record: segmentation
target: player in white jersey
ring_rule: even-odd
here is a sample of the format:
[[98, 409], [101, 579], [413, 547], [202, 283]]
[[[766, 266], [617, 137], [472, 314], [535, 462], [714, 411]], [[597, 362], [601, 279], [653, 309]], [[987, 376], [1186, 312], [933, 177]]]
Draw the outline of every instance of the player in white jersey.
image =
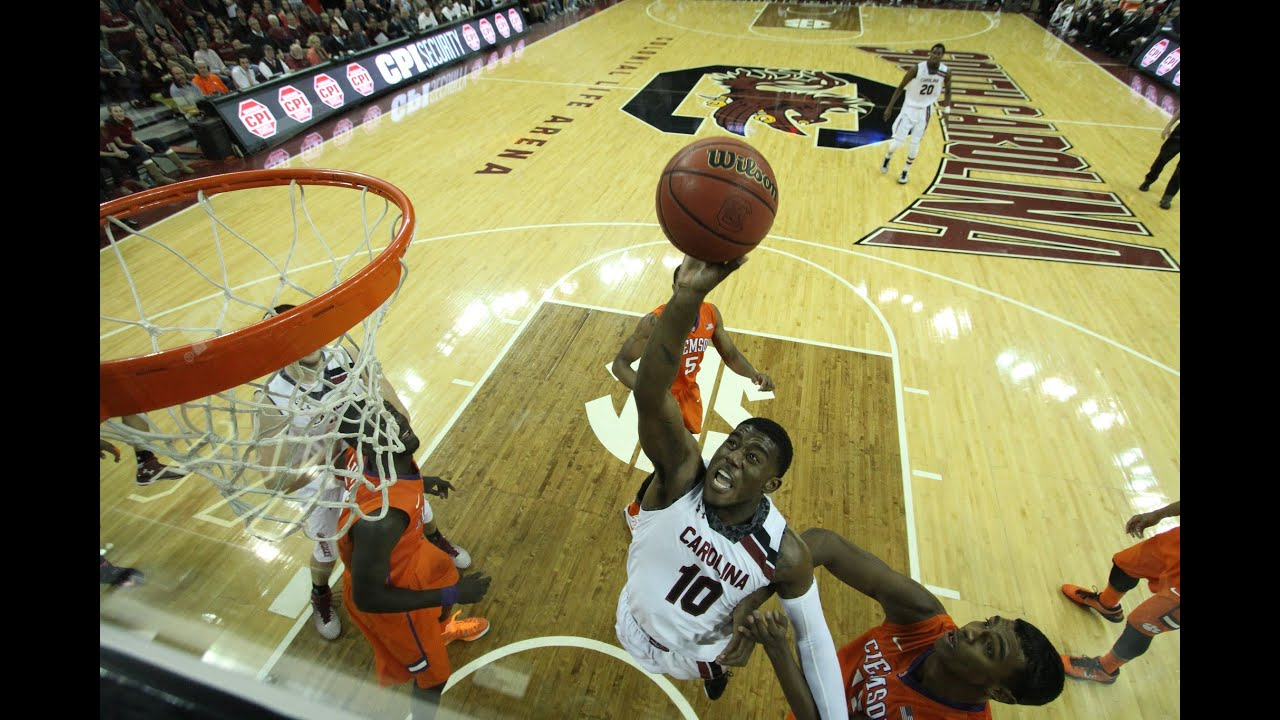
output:
[[[334, 431], [339, 417], [325, 423], [317, 417], [321, 401], [336, 386], [349, 381], [348, 374], [354, 363], [342, 347], [318, 349], [276, 373], [266, 382], [266, 392], [255, 394], [255, 401], [263, 405], [259, 412], [257, 437], [266, 438], [285, 432], [295, 438], [313, 435], [315, 441], [262, 445], [258, 451], [265, 454], [264, 464], [294, 468], [329, 466], [342, 455], [345, 445], [320, 437]], [[329, 640], [337, 639], [342, 625], [333, 609], [330, 581], [338, 559], [337, 541], [317, 539], [310, 564], [312, 587], [311, 599], [314, 623], [321, 636]], [[330, 472], [317, 472], [313, 470], [280, 482], [290, 492], [289, 497], [306, 502], [318, 494], [320, 501], [341, 502], [346, 492], [344, 483]], [[453, 544], [439, 531], [429, 504], [424, 496], [423, 513], [427, 538], [451, 556], [458, 568], [470, 567], [471, 559], [467, 551]], [[332, 538], [337, 530], [340, 508], [316, 506], [306, 518], [309, 536]], [[406, 419], [409, 414], [391, 384], [383, 377], [380, 384], [382, 396]], [[274, 307], [273, 314], [280, 314], [296, 306], [285, 304]], [[356, 391], [352, 397], [363, 397], [363, 391]], [[267, 406], [267, 400], [278, 410]]]
[[669, 390], [677, 373], [683, 343], [706, 294], [746, 260], [711, 265], [687, 256], [679, 271], [672, 296], [653, 327], [642, 354], [634, 390], [641, 447], [655, 467], [643, 496], [627, 560], [628, 579], [618, 599], [615, 630], [622, 646], [648, 671], [683, 679], [703, 679], [708, 698], [715, 700], [724, 692], [728, 677], [719, 660], [744, 618], [733, 618], [733, 610], [746, 595], [772, 585], [796, 629], [799, 652], [812, 693], [825, 718], [846, 718], [840, 670], [832, 637], [823, 616], [809, 551], [765, 494], [778, 490], [791, 459], [791, 440], [777, 422], [755, 417], [740, 423], [704, 466], [696, 438], [685, 429], [680, 408]]
[[884, 112], [884, 121], [889, 121], [899, 97], [903, 95], [903, 107], [892, 127], [893, 132], [888, 149], [881, 166], [881, 174], [888, 172], [892, 155], [911, 137], [905, 166], [898, 180], [901, 185], [908, 182], [910, 169], [917, 155], [934, 105], [941, 94], [945, 93], [943, 108], [951, 104], [951, 75], [946, 65], [941, 63], [946, 47], [938, 42], [931, 48], [928, 60], [919, 63], [905, 74]]

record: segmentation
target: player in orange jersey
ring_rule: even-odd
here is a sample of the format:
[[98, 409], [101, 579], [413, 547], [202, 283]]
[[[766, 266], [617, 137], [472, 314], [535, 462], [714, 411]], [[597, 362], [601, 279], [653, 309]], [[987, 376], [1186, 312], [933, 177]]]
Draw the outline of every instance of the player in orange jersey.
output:
[[[1147, 579], [1153, 596], [1142, 603], [1130, 613], [1124, 630], [1109, 652], [1100, 657], [1062, 655], [1065, 672], [1074, 678], [1112, 684], [1118, 676], [1120, 666], [1144, 654], [1156, 634], [1180, 630], [1180, 526], [1155, 535], [1115, 554], [1106, 589], [1100, 594], [1069, 583], [1060, 588], [1067, 598], [1084, 607], [1094, 610], [1111, 622], [1122, 622], [1124, 614], [1119, 602], [1123, 595], [1137, 585], [1140, 579]], [[1160, 509], [1132, 516], [1126, 523], [1126, 532], [1140, 539], [1145, 530], [1167, 518], [1180, 516], [1180, 500]]]
[[[801, 537], [811, 552], [814, 566], [822, 565], [841, 581], [880, 603], [886, 620], [849, 642], [838, 651], [850, 718], [884, 718], [922, 720], [990, 720], [989, 700], [1010, 704], [1042, 705], [1056, 699], [1064, 686], [1064, 675], [1056, 649], [1037, 627], [1023, 620], [995, 616], [958, 627], [932, 592], [909, 577], [895, 571], [877, 557], [832, 531], [817, 528], [804, 531]], [[787, 640], [787, 623], [784, 614], [756, 610], [736, 629], [735, 638], [722, 657], [722, 663], [744, 666], [753, 641], [763, 645], [796, 718], [818, 718], [817, 710]], [[770, 594], [768, 587], [743, 601], [759, 607]]]
[[[697, 318], [684, 344], [680, 368], [671, 387], [671, 393], [679, 405], [685, 426], [693, 435], [701, 435], [703, 409], [697, 377], [708, 344], [713, 345], [726, 366], [742, 377], [749, 378], [762, 391], [773, 391], [774, 385], [770, 376], [755, 369], [736, 346], [726, 330], [719, 310], [713, 304], [704, 302], [699, 308]], [[639, 357], [665, 305], [660, 305], [640, 320], [634, 332], [623, 345], [612, 363], [613, 374], [629, 389], [634, 391], [637, 375], [632, 365]], [[639, 501], [645, 491], [643, 484], [633, 501], [623, 510], [629, 531], [633, 530], [639, 511]], [[678, 266], [673, 272], [673, 292], [680, 272]]]
[[[440, 494], [448, 490], [438, 478], [422, 476], [412, 456], [420, 443], [406, 419], [389, 403], [385, 404], [395, 424], [380, 423], [368, 431], [362, 449], [364, 467], [355, 449], [346, 450], [345, 463], [376, 487], [380, 487], [379, 467], [398, 478], [388, 491], [386, 515], [378, 520], [357, 518], [337, 545], [344, 567], [344, 600], [349, 616], [373, 647], [378, 684], [385, 687], [413, 680], [412, 704], [414, 720], [433, 717], [451, 669], [445, 646], [454, 639], [473, 641], [489, 631], [489, 622], [481, 618], [460, 619], [450, 614], [453, 605], [477, 603], [486, 595], [491, 580], [482, 572], [461, 576], [451, 557], [424, 536], [424, 493]], [[375, 515], [381, 511], [382, 494], [357, 479], [348, 479], [348, 487], [356, 485], [354, 499], [364, 514]], [[343, 433], [354, 433], [360, 421], [351, 409], [341, 425]], [[344, 507], [338, 525], [344, 528], [352, 511]]]

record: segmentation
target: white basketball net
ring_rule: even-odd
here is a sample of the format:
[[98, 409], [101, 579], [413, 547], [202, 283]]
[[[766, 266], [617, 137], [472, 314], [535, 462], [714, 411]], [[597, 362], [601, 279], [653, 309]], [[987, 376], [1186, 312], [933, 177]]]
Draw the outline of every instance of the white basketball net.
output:
[[[334, 287], [367, 264], [394, 238], [401, 212], [397, 205], [365, 189], [321, 188], [292, 182], [287, 186], [198, 195], [194, 208], [137, 230], [113, 217], [104, 227], [109, 245], [101, 251], [101, 358], [112, 359], [165, 350], [216, 337], [258, 322], [283, 303], [299, 306]], [[376, 519], [385, 516], [387, 493], [395, 478], [368, 462], [376, 482], [364, 477], [364, 452], [360, 450], [352, 470], [341, 461], [350, 440], [391, 452], [404, 451], [396, 421], [385, 409], [383, 375], [376, 356], [376, 335], [395, 294], [360, 323], [312, 354], [267, 377], [196, 400], [132, 417], [132, 425], [117, 417], [100, 425], [100, 438], [151, 451], [171, 467], [208, 480], [219, 490], [227, 517], [242, 520], [248, 533], [274, 543], [303, 527], [312, 539], [332, 540], [342, 536], [356, 519]], [[306, 518], [323, 508], [352, 510], [348, 522], [334, 530], [310, 531]], [[308, 209], [307, 194], [324, 195], [324, 210], [334, 216], [331, 197], [345, 199], [332, 229]], [[381, 507], [366, 514], [353, 501], [360, 484], [381, 494]], [[267, 199], [268, 215], [281, 215], [286, 206], [292, 222], [265, 221], [253, 209]], [[219, 216], [236, 216], [236, 224], [253, 228], [254, 239]], [[342, 426], [344, 414], [361, 420]], [[408, 268], [401, 260], [401, 285]], [[319, 359], [313, 369], [303, 361]]]

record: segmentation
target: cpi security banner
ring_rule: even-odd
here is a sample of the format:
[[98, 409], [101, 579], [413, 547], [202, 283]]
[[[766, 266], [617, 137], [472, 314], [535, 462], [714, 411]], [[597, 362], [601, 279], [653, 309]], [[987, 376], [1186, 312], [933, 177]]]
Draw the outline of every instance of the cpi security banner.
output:
[[307, 128], [407, 82], [420, 80], [437, 70], [502, 45], [527, 33], [528, 26], [518, 4], [489, 11], [413, 38], [371, 48], [359, 54], [335, 58], [328, 63], [272, 80], [245, 91], [209, 100], [238, 144], [249, 154], [276, 146]]

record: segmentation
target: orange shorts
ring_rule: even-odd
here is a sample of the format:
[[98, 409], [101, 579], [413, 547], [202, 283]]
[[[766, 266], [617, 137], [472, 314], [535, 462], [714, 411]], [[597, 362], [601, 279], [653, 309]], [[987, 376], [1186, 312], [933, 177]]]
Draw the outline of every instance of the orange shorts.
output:
[[365, 613], [358, 610], [352, 600], [350, 583], [346, 582], [343, 589], [344, 603], [349, 617], [367, 639], [374, 651], [376, 676], [379, 686], [386, 687], [401, 684], [411, 679], [424, 689], [442, 685], [452, 675], [443, 635], [443, 608], [425, 608], [406, 613]]
[[1130, 576], [1147, 579], [1153, 596], [1129, 613], [1126, 619], [1128, 624], [1144, 634], [1151, 635], [1180, 629], [1180, 526], [1156, 535], [1115, 554], [1112, 559], [1115, 565]]
[[703, 409], [699, 386], [694, 383], [687, 385], [676, 385], [671, 388], [671, 392], [680, 407], [685, 427], [694, 435], [700, 435], [702, 427]]

